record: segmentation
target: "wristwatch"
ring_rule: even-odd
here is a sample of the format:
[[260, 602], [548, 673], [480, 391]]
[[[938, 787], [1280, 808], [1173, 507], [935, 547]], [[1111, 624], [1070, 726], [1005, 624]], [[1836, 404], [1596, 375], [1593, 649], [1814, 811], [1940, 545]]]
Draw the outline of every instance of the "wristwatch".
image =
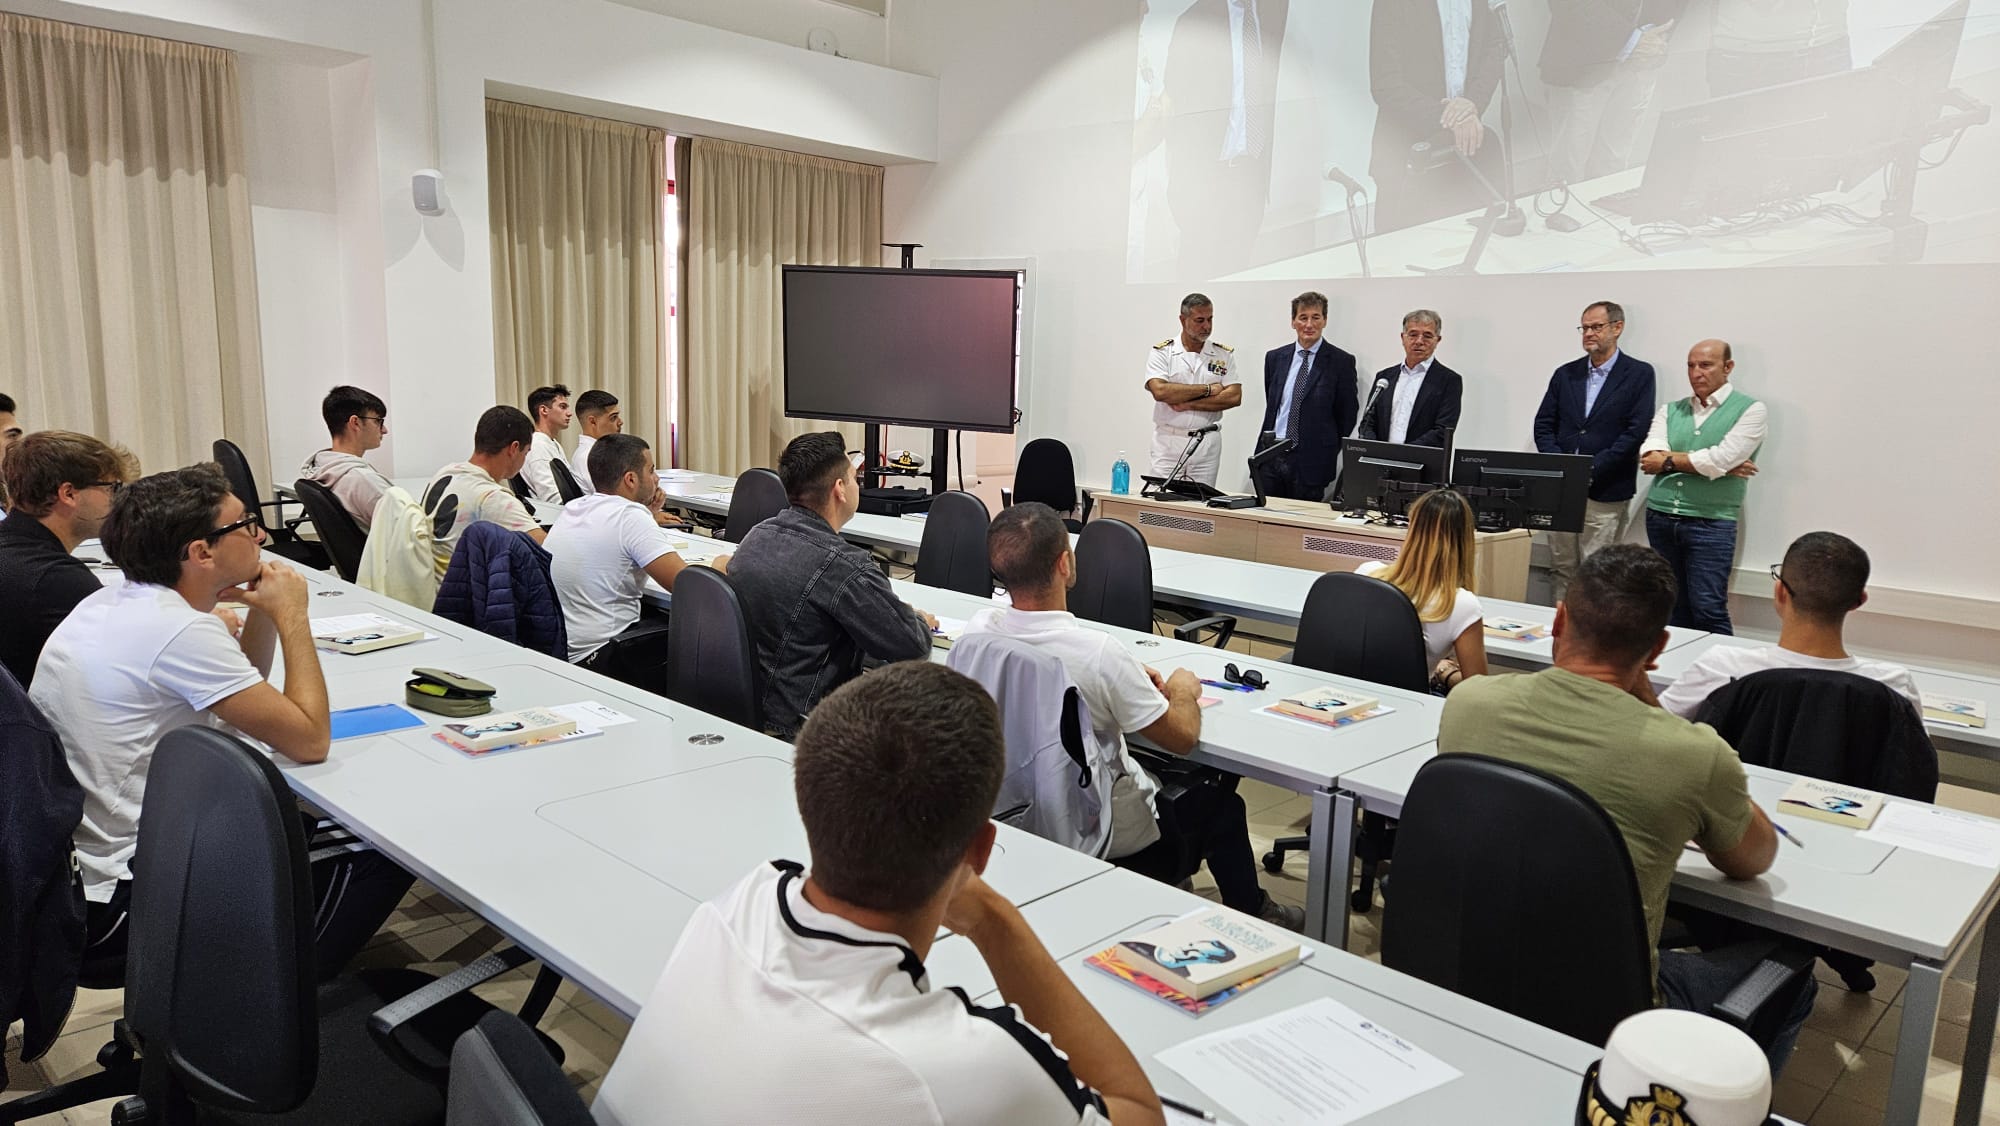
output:
[[1671, 473], [1675, 472], [1673, 455], [1670, 453], [1666, 455], [1663, 464], [1662, 473]]

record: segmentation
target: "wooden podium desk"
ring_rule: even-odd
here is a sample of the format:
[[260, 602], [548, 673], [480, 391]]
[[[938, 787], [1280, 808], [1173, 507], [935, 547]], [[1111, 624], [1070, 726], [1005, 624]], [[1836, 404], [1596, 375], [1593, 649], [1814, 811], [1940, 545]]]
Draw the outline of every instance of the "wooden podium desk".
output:
[[[1264, 508], [1230, 509], [1212, 508], [1198, 502], [1161, 501], [1090, 488], [1095, 516], [1116, 518], [1137, 527], [1151, 546], [1321, 571], [1352, 570], [1370, 562], [1391, 560], [1400, 548], [1407, 530], [1340, 517], [1326, 503], [1270, 498]], [[1530, 555], [1531, 532], [1475, 533], [1476, 594], [1525, 602]]]

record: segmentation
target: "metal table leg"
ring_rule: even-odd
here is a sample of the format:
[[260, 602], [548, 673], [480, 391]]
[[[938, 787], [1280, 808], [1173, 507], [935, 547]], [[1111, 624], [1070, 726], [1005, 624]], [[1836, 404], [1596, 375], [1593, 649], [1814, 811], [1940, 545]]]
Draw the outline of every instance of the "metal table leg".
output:
[[1989, 916], [1985, 927], [1973, 1005], [1963, 1063], [1961, 1081], [1955, 1115], [1956, 1126], [1976, 1126], [1981, 1120], [1983, 1099], [1996, 1023], [1996, 1008], [2000, 1008], [2000, 922]]
[[1903, 1009], [1884, 1120], [1885, 1126], [1917, 1126], [1921, 1110], [1923, 1090], [1945, 975], [1942, 966], [1919, 961], [1911, 964], [1903, 998]]
[[1312, 794], [1313, 807], [1309, 841], [1309, 871], [1306, 914], [1306, 935], [1344, 950], [1348, 932], [1347, 892], [1355, 853], [1356, 803], [1353, 794], [1320, 790]]

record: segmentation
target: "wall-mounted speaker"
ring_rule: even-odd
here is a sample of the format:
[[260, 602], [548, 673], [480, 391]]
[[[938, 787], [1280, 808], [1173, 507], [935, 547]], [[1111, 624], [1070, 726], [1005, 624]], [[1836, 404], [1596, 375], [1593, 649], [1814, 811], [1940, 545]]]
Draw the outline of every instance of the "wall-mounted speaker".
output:
[[446, 209], [442, 186], [443, 174], [437, 169], [422, 169], [414, 173], [412, 179], [412, 194], [415, 207], [419, 213], [428, 216], [442, 215]]

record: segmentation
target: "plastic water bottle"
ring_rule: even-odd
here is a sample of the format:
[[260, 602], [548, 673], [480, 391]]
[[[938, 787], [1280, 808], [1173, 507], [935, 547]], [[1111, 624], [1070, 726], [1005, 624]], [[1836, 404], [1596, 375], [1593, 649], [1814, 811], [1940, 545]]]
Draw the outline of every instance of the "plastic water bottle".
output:
[[1120, 451], [1119, 455], [1112, 468], [1112, 493], [1119, 495], [1127, 495], [1130, 491], [1130, 467], [1126, 459], [1124, 451]]

